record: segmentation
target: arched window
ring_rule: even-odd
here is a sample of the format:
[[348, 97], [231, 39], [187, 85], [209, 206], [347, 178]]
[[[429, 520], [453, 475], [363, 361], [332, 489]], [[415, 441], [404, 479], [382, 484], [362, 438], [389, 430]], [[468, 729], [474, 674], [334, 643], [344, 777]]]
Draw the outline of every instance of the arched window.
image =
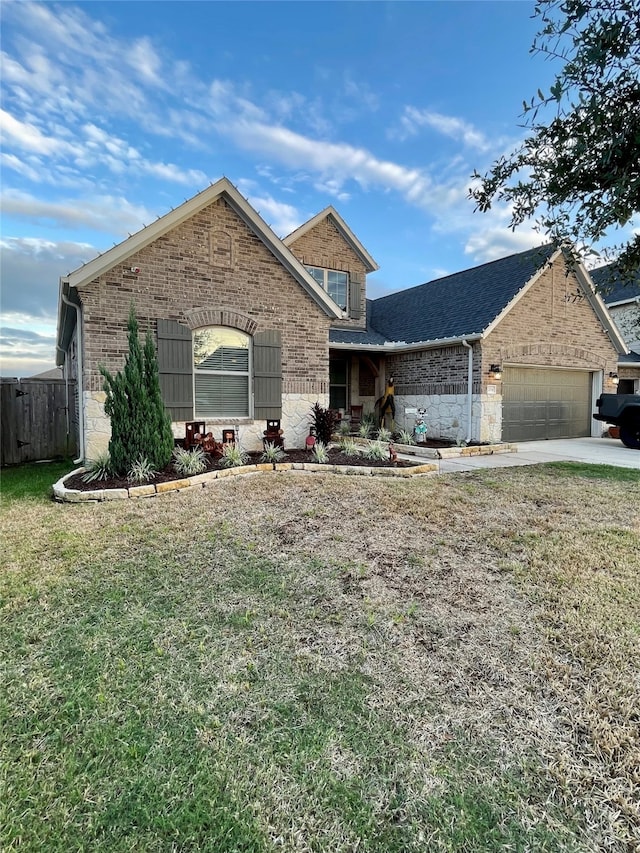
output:
[[212, 326], [193, 330], [194, 386], [195, 416], [199, 418], [248, 417], [250, 412], [250, 364], [251, 352], [249, 335], [234, 328]]

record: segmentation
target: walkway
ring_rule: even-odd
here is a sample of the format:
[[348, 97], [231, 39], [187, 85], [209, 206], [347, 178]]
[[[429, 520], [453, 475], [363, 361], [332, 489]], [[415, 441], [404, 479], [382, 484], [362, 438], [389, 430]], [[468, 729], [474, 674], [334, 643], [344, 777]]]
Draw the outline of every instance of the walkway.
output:
[[481, 468], [500, 468], [536, 464], [555, 461], [571, 461], [611, 465], [625, 468], [636, 469], [640, 474], [640, 450], [627, 448], [618, 440], [607, 438], [580, 438], [570, 439], [524, 442], [518, 444], [518, 452], [484, 456], [458, 457], [439, 460], [439, 473], [449, 473], [470, 471]]

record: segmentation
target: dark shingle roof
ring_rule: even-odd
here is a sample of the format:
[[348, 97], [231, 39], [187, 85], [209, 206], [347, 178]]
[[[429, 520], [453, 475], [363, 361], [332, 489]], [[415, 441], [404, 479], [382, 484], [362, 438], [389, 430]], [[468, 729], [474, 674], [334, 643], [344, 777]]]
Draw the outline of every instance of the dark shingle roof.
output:
[[386, 341], [385, 337], [374, 329], [371, 325], [371, 300], [366, 300], [367, 324], [366, 330], [356, 330], [352, 328], [331, 328], [329, 334], [329, 341], [333, 344], [353, 344], [361, 346], [378, 346], [383, 345]]
[[482, 333], [550, 257], [556, 249], [552, 244], [523, 252], [374, 300], [371, 305], [370, 324], [385, 340], [410, 343], [464, 337]]
[[602, 298], [606, 305], [629, 300], [630, 301], [640, 296], [640, 270], [636, 275], [635, 281], [629, 282], [623, 281], [617, 274], [615, 264], [610, 264], [590, 271], [591, 277]]

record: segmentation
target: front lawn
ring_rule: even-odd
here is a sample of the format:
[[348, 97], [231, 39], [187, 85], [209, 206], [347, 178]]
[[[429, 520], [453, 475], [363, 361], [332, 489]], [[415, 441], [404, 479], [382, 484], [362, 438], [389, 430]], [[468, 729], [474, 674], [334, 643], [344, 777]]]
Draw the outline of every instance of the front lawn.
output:
[[3, 501], [0, 612], [0, 848], [4, 851], [317, 851], [321, 853], [440, 851], [631, 851], [640, 841], [640, 476], [607, 468], [588, 478], [582, 468], [538, 466], [405, 481], [285, 473], [226, 480], [210, 488], [142, 500], [83, 505], [57, 504], [20, 495]]

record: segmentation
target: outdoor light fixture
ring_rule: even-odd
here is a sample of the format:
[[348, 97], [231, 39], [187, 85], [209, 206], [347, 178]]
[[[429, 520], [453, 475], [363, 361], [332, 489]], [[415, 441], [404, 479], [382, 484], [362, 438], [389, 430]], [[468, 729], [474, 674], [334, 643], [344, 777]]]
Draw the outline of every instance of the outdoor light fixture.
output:
[[490, 378], [496, 380], [500, 380], [502, 377], [502, 370], [500, 364], [490, 364], [489, 374]]
[[612, 383], [613, 384], [617, 386], [619, 382], [618, 374], [614, 372], [609, 372], [609, 377]]

